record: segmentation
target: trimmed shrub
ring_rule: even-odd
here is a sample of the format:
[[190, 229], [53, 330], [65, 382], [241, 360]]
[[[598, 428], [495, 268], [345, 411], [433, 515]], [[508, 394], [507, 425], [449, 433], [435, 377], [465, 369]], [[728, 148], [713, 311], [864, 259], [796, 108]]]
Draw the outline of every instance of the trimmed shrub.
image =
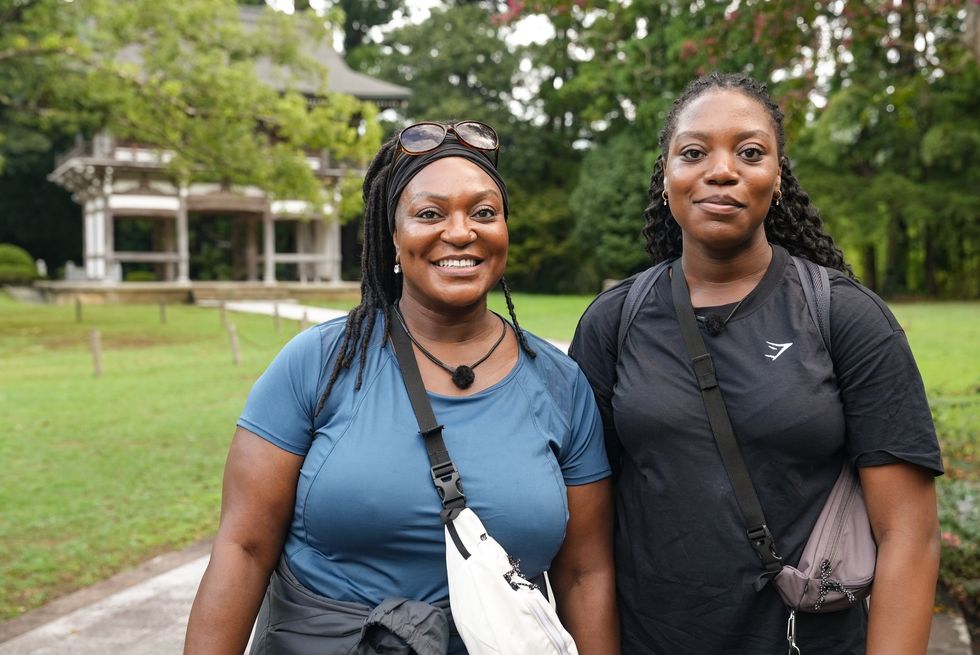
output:
[[133, 270], [125, 272], [124, 279], [127, 282], [152, 282], [157, 280], [156, 274], [152, 271], [142, 270]]
[[28, 252], [22, 248], [11, 244], [0, 244], [0, 285], [7, 284], [23, 284], [32, 282], [38, 277], [34, 260]]

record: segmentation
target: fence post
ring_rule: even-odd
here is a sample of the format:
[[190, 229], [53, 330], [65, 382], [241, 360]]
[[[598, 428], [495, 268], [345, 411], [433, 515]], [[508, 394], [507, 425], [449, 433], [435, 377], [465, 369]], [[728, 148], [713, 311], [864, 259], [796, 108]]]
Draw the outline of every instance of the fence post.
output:
[[300, 321], [299, 328], [301, 332], [306, 330], [309, 324], [309, 321], [307, 311], [304, 310]]
[[160, 301], [159, 306], [159, 310], [160, 320], [161, 324], [167, 324], [167, 308], [166, 301]]
[[90, 348], [92, 353], [94, 372], [95, 377], [101, 377], [102, 373], [102, 349], [101, 334], [98, 329], [93, 329], [90, 333]]
[[232, 360], [234, 365], [236, 366], [240, 365], [240, 354], [239, 341], [236, 328], [234, 324], [229, 323], [227, 326], [227, 330], [229, 335], [232, 354]]
[[74, 304], [75, 304], [75, 319], [77, 323], [82, 323], [82, 304], [80, 298], [76, 296]]
[[277, 335], [280, 333], [280, 318], [279, 303], [275, 301], [273, 309], [274, 329]]

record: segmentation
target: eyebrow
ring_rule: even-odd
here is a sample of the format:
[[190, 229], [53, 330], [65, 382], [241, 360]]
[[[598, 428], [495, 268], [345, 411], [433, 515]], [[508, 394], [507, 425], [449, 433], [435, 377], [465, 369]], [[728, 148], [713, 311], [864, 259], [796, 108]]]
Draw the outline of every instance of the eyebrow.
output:
[[[752, 137], [759, 138], [770, 138], [773, 136], [764, 130], [748, 130], [737, 133], [736, 138], [737, 142]], [[692, 138], [706, 141], [711, 139], [708, 133], [697, 131], [684, 131], [676, 135], [673, 139], [678, 140], [685, 138]]]
[[[427, 191], [419, 191], [412, 195], [411, 202], [415, 202], [421, 200], [432, 200], [446, 202], [451, 199], [447, 196]], [[473, 200], [481, 200], [487, 197], [492, 197], [500, 199], [500, 194], [494, 189], [488, 188], [471, 196]]]

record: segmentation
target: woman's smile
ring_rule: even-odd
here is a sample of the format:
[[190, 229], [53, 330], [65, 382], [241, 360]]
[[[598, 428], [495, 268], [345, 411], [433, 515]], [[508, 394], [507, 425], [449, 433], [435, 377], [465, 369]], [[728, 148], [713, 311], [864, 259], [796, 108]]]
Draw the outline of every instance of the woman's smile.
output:
[[439, 259], [432, 264], [439, 269], [441, 273], [454, 276], [459, 275], [466, 275], [473, 274], [482, 263], [482, 259], [472, 256], [453, 256]]
[[742, 210], [745, 206], [744, 204], [727, 195], [712, 195], [693, 202], [697, 207], [706, 213], [720, 215], [730, 215], [735, 214]]

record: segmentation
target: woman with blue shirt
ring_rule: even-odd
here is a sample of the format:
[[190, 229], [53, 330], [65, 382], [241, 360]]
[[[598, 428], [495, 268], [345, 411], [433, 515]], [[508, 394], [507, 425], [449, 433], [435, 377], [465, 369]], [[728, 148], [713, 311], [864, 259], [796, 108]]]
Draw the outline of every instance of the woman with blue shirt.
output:
[[[274, 641], [277, 626], [303, 619], [301, 608], [293, 615], [263, 603], [263, 594], [285, 581], [307, 597], [364, 612], [390, 607], [392, 599], [409, 599], [449, 611], [441, 504], [430, 475], [428, 458], [388, 336], [393, 320], [402, 322], [413, 342], [421, 374], [448, 449], [463, 479], [468, 503], [529, 579], [548, 569], [560, 616], [582, 654], [618, 652], [611, 536], [611, 489], [600, 420], [590, 386], [576, 365], [559, 350], [519, 328], [504, 276], [508, 247], [506, 187], [496, 168], [498, 139], [491, 127], [468, 120], [457, 124], [420, 123], [407, 128], [381, 148], [364, 179], [365, 229], [360, 303], [348, 316], [304, 331], [287, 345], [254, 386], [238, 424], [226, 467], [220, 528], [190, 618], [184, 653], [242, 653], [258, 613], [254, 652], [284, 652]], [[510, 307], [510, 323], [487, 308], [487, 293], [499, 283]], [[348, 652], [359, 636], [331, 641], [328, 635], [314, 635], [319, 653]], [[460, 638], [452, 632], [445, 653], [466, 653]]]

